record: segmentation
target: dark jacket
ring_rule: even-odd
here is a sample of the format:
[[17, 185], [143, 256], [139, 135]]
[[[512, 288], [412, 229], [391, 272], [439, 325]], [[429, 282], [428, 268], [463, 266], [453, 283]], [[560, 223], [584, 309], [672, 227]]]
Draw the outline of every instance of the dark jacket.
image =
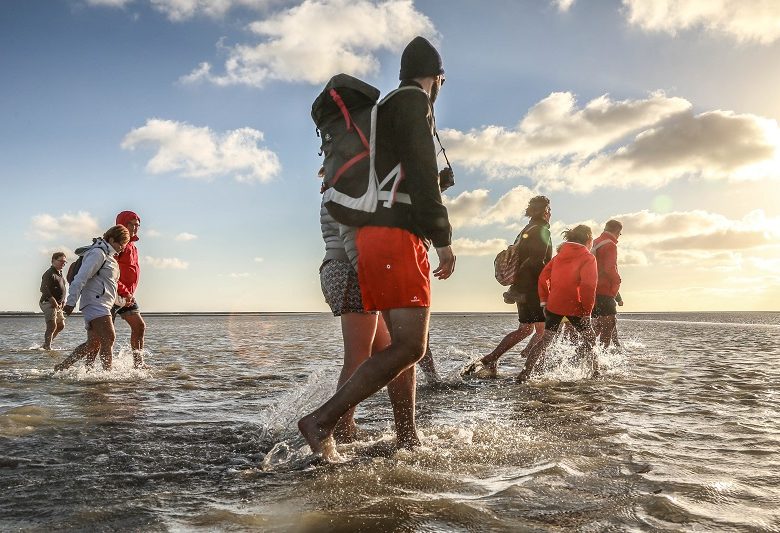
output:
[[[379, 108], [377, 123], [377, 149], [375, 166], [380, 183], [400, 162], [401, 168], [400, 184], [397, 189], [398, 195], [409, 195], [412, 204], [397, 202], [390, 207], [385, 207], [385, 200], [379, 200], [376, 212], [367, 225], [403, 228], [426, 241], [431, 241], [436, 248], [451, 245], [451, 227], [446, 209], [442, 202], [438, 178], [438, 168], [433, 137], [434, 120], [428, 97], [422, 90], [404, 90], [395, 95]], [[401, 86], [420, 86], [415, 82], [402, 82]], [[391, 190], [389, 184], [383, 190]]]
[[57, 270], [52, 266], [43, 274], [40, 288], [41, 296], [40, 302], [44, 302], [48, 301], [50, 297], [54, 298], [61, 307], [63, 305], [65, 298], [65, 280], [62, 274], [62, 272]]
[[516, 238], [515, 244], [522, 242], [522, 250], [518, 257], [521, 265], [515, 282], [511, 288], [514, 292], [525, 294], [536, 294], [538, 279], [542, 270], [552, 257], [551, 239], [548, 222], [541, 218], [533, 218]]

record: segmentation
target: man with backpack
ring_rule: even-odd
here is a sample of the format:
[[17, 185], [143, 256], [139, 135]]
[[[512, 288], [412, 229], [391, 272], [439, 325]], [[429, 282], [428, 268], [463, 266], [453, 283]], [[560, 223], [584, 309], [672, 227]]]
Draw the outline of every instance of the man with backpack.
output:
[[398, 391], [392, 399], [398, 447], [411, 448], [420, 444], [415, 425], [415, 364], [425, 354], [429, 322], [430, 278], [427, 250], [432, 242], [440, 263], [433, 273], [438, 279], [447, 279], [453, 274], [456, 259], [451, 248], [451, 227], [446, 209], [442, 202], [433, 136], [434, 132], [433, 104], [444, 81], [442, 61], [438, 51], [423, 37], [415, 37], [402, 53], [399, 90], [377, 110], [375, 166], [377, 175], [382, 179], [375, 210], [357, 233], [358, 273], [364, 308], [381, 311], [390, 332], [390, 345], [365, 361], [328, 401], [298, 422], [299, 429], [313, 451], [330, 460], [338, 457], [332, 435], [334, 428], [342, 415], [395, 379], [403, 380], [405, 387], [393, 387]]
[[550, 200], [544, 196], [536, 196], [529, 201], [525, 214], [530, 220], [517, 237], [513, 245], [516, 249], [517, 273], [510, 288], [504, 295], [505, 302], [517, 304], [519, 325], [517, 329], [507, 334], [492, 352], [466, 367], [463, 371], [463, 375], [473, 374], [481, 378], [497, 378], [498, 360], [502, 355], [531, 334], [535, 334], [522, 353], [525, 357], [543, 337], [545, 318], [540, 302], [537, 285], [540, 273], [552, 256], [551, 239], [549, 225], [551, 215]]

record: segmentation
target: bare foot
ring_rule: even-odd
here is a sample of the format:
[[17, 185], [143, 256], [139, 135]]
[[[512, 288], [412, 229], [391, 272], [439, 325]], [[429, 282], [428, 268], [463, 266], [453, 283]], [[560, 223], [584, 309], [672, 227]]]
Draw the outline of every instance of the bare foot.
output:
[[496, 379], [498, 375], [497, 368], [497, 361], [489, 363], [483, 363], [482, 368], [475, 373], [475, 376], [481, 379]]
[[299, 430], [309, 446], [313, 454], [319, 455], [325, 460], [331, 462], [339, 462], [341, 458], [336, 449], [335, 442], [332, 435], [332, 431], [326, 429], [318, 424], [316, 417], [313, 413], [304, 417], [298, 421], [298, 426]]

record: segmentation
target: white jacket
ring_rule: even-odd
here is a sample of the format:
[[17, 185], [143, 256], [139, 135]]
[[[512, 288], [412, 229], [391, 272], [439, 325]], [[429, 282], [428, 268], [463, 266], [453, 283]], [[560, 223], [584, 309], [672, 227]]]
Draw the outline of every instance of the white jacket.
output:
[[104, 239], [97, 239], [97, 241], [83, 253], [83, 260], [80, 268], [69, 288], [69, 292], [66, 304], [74, 307], [80, 296], [80, 310], [89, 305], [97, 305], [110, 310], [114, 304], [117, 296], [117, 286], [119, 275], [119, 267], [114, 257], [114, 250]]

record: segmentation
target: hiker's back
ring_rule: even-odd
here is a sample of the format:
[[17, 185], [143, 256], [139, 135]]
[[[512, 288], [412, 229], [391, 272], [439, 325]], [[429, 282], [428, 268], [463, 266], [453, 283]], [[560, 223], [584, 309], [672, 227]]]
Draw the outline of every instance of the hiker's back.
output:
[[[427, 94], [414, 82], [406, 82], [400, 86], [409, 88], [395, 92], [378, 110], [377, 135], [376, 171], [380, 181], [397, 171], [397, 176], [382, 187], [380, 191], [377, 211], [370, 219], [369, 224], [403, 228], [423, 238], [430, 238], [415, 216], [411, 202], [422, 195], [430, 202], [430, 192], [435, 192], [438, 202], [438, 170], [433, 135], [433, 117]], [[426, 207], [423, 202], [418, 201], [416, 207]], [[447, 224], [445, 211], [443, 224]]]

